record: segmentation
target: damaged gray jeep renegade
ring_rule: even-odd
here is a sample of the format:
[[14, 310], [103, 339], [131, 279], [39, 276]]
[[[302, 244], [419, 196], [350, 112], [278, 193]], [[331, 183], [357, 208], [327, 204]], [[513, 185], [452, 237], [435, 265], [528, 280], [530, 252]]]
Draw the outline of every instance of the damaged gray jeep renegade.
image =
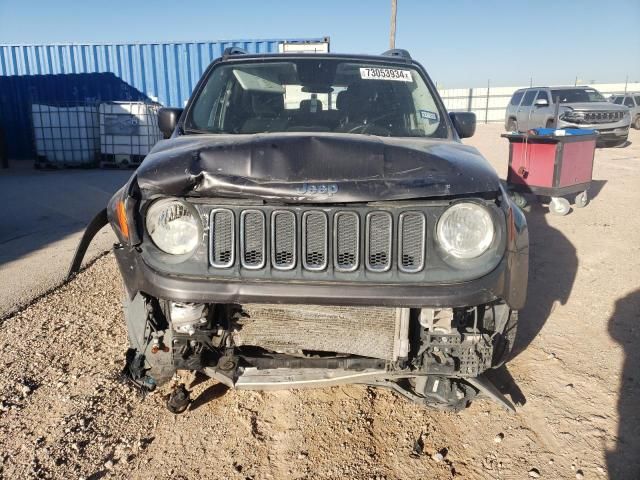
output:
[[[477, 150], [459, 141], [474, 134], [476, 116], [467, 112], [447, 112], [426, 71], [403, 50], [393, 50], [378, 56], [323, 54], [250, 54], [232, 47], [207, 68], [184, 109], [161, 109], [158, 124], [167, 139], [160, 141], [87, 229], [76, 254], [70, 275], [77, 271], [89, 241], [109, 221], [119, 240], [113, 249], [124, 281], [129, 346], [125, 370], [128, 379], [147, 391], [172, 379], [178, 370], [199, 372], [237, 389], [303, 388], [351, 383], [390, 388], [413, 402], [442, 409], [463, 409], [476, 396], [488, 397], [511, 409], [512, 405], [488, 379], [486, 372], [502, 365], [511, 353], [520, 310], [526, 299], [529, 243], [525, 218], [504, 190], [495, 172]], [[188, 407], [189, 391], [177, 383], [167, 403], [177, 413]]]

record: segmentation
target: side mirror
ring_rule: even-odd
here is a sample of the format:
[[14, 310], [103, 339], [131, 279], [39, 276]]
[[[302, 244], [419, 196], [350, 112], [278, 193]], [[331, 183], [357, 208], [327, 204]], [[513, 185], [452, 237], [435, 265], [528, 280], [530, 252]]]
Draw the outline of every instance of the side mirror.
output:
[[471, 137], [474, 135], [476, 127], [476, 117], [475, 113], [469, 112], [450, 112], [449, 115], [454, 127], [460, 138], [466, 138]]
[[184, 109], [178, 108], [161, 108], [158, 113], [158, 126], [164, 137], [166, 139], [170, 138], [174, 131], [177, 125], [181, 115]]
[[534, 103], [535, 106], [538, 107], [544, 107], [549, 106], [549, 101], [546, 99], [544, 99], [540, 98], [542, 99], [537, 99]]

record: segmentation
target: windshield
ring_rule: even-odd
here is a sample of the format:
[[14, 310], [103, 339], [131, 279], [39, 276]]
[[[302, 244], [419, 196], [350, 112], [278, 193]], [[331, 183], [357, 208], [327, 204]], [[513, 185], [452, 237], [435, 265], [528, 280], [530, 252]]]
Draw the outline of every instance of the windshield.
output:
[[398, 137], [426, 137], [447, 138], [448, 130], [431, 92], [419, 72], [411, 66], [402, 66], [337, 59], [289, 59], [225, 65], [214, 68], [188, 113], [185, 125], [185, 133], [211, 133], [244, 134], [271, 132], [330, 132], [353, 133]]
[[597, 90], [588, 88], [577, 88], [575, 89], [564, 89], [552, 90], [552, 97], [555, 101], [559, 96], [560, 100], [560, 103], [576, 103], [605, 102], [605, 99]]

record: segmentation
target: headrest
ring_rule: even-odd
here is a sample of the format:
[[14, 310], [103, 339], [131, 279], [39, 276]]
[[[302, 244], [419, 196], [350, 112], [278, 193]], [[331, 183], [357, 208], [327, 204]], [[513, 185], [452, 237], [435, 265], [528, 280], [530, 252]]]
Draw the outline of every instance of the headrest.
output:
[[284, 110], [284, 98], [283, 94], [275, 93], [265, 93], [262, 92], [258, 93], [253, 93], [251, 98], [253, 111], [257, 115], [269, 115], [276, 116]]
[[342, 90], [344, 91], [340, 91], [337, 95], [336, 102], [336, 108], [339, 110], [344, 110], [348, 108], [349, 95], [349, 91], [347, 90]]
[[[322, 111], [322, 102], [317, 99], [308, 99], [300, 101], [300, 110], [304, 112], [310, 113], [314, 113]], [[315, 103], [315, 109], [314, 106], [314, 101]]]

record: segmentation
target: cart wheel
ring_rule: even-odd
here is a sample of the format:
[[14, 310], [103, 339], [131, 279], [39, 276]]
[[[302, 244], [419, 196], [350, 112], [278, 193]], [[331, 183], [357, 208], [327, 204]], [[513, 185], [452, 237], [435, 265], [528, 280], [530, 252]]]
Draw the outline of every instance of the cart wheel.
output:
[[525, 197], [521, 194], [517, 192], [511, 192], [511, 196], [513, 201], [519, 208], [524, 209], [527, 205], [527, 201]]
[[570, 212], [570, 204], [568, 200], [564, 198], [560, 197], [552, 197], [549, 206], [550, 211], [555, 215], [563, 216]]
[[586, 206], [588, 204], [589, 200], [588, 195], [586, 190], [577, 195], [575, 198], [575, 202], [574, 203], [576, 208], [582, 208]]

